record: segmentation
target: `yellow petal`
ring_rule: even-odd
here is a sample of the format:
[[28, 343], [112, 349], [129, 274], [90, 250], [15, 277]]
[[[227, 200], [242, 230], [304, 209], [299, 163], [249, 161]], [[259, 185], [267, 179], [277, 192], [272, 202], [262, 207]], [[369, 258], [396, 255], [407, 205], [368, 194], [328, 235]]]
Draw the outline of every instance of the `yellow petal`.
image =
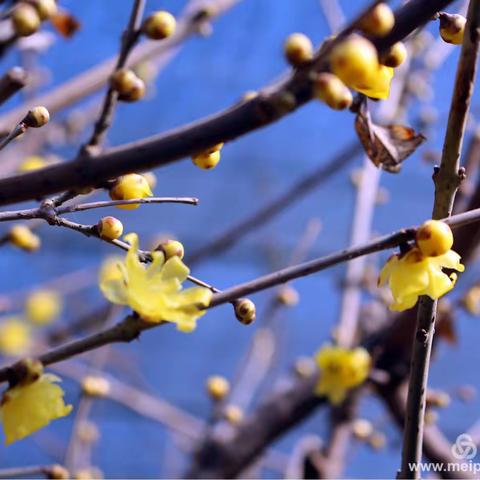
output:
[[462, 273], [465, 269], [464, 265], [460, 263], [461, 258], [459, 254], [452, 250], [449, 250], [448, 252], [442, 255], [435, 257], [431, 257], [431, 262], [441, 267], [447, 268], [454, 269]]
[[369, 97], [379, 99], [385, 99], [389, 96], [391, 81], [394, 74], [394, 69], [380, 64], [378, 70], [369, 80], [365, 85], [350, 85], [351, 87]]
[[385, 264], [381, 270], [379, 275], [378, 284], [380, 286], [386, 285], [390, 277], [392, 272], [397, 264], [399, 256], [395, 254], [395, 255], [390, 256], [390, 257]]

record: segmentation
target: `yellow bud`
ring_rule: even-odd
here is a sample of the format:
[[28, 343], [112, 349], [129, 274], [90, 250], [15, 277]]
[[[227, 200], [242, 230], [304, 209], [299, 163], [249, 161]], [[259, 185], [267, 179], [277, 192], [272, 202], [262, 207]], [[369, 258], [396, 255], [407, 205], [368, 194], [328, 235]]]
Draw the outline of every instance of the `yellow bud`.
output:
[[313, 359], [309, 357], [300, 357], [295, 361], [294, 368], [294, 372], [298, 377], [303, 378], [307, 378], [311, 376], [316, 371], [316, 367], [315, 363]]
[[112, 240], [117, 239], [122, 235], [123, 231], [123, 225], [121, 221], [116, 218], [112, 216], [103, 217], [98, 223], [97, 226], [98, 233], [101, 238], [108, 240]]
[[24, 354], [30, 349], [32, 337], [30, 327], [19, 317], [9, 317], [1, 321], [0, 326], [0, 352], [5, 355], [12, 356], [19, 356]]
[[216, 376], [210, 376], [207, 380], [206, 385], [207, 393], [212, 399], [216, 401], [220, 401], [228, 395], [230, 389], [230, 385], [227, 379], [221, 376], [214, 375]]
[[39, 249], [41, 244], [40, 238], [31, 231], [27, 226], [23, 225], [15, 225], [10, 229], [8, 234], [10, 242], [14, 245], [26, 251], [35, 251]]
[[456, 44], [462, 44], [465, 30], [466, 20], [464, 16], [457, 14], [448, 14], [443, 12], [439, 14], [440, 26], [440, 35], [446, 43]]
[[46, 473], [48, 479], [53, 480], [67, 480], [71, 478], [71, 476], [68, 470], [64, 467], [58, 464], [56, 464], [49, 467], [48, 466], [48, 470]]
[[389, 33], [395, 24], [395, 17], [390, 7], [385, 3], [379, 3], [369, 12], [364, 16], [360, 22], [359, 27], [362, 31], [368, 35], [383, 37]]
[[403, 42], [397, 42], [385, 53], [381, 56], [381, 60], [380, 60], [382, 64], [389, 67], [396, 68], [402, 64], [406, 60], [407, 56], [407, 50]]
[[36, 9], [31, 5], [24, 3], [20, 3], [15, 6], [11, 14], [11, 19], [14, 31], [16, 35], [23, 37], [29, 36], [38, 31], [41, 21]]
[[109, 394], [110, 388], [110, 383], [105, 378], [97, 376], [90, 375], [83, 378], [81, 386], [84, 394], [94, 397], [104, 397]]
[[353, 434], [357, 439], [362, 440], [366, 440], [371, 436], [374, 431], [373, 424], [368, 420], [359, 418], [355, 419], [352, 425], [352, 430]]
[[139, 100], [144, 97], [146, 91], [146, 87], [144, 81], [137, 76], [132, 83], [129, 91], [126, 93], [119, 94], [119, 100], [126, 102], [135, 102]]
[[312, 60], [313, 58], [313, 45], [310, 39], [305, 35], [301, 33], [293, 33], [287, 37], [284, 46], [284, 53], [286, 58], [291, 65], [297, 67], [302, 65]]
[[445, 222], [434, 220], [428, 220], [416, 231], [416, 242], [421, 252], [426, 256], [433, 257], [445, 254], [450, 250], [453, 244], [453, 235], [451, 229]]
[[35, 155], [33, 155], [25, 158], [18, 168], [18, 172], [24, 173], [40, 169], [46, 167], [47, 163], [43, 157]]
[[292, 287], [288, 285], [279, 288], [277, 292], [276, 298], [279, 303], [286, 306], [294, 306], [298, 303], [299, 299], [299, 295], [297, 291]]
[[176, 21], [173, 15], [166, 11], [157, 11], [148, 17], [144, 22], [142, 28], [143, 33], [149, 38], [155, 40], [161, 40], [171, 36], [175, 32], [176, 26]]
[[215, 167], [219, 163], [221, 155], [220, 156], [220, 151], [215, 151], [211, 153], [203, 152], [198, 154], [192, 157], [193, 163], [198, 167], [202, 169], [211, 169]]
[[184, 256], [184, 248], [182, 243], [176, 240], [169, 239], [159, 244], [156, 248], [157, 251], [161, 251], [165, 254], [165, 259], [167, 260], [175, 256], [179, 257], [181, 260]]
[[342, 110], [351, 106], [353, 99], [351, 92], [338, 77], [330, 73], [320, 73], [316, 79], [313, 86], [314, 92], [314, 96], [324, 102], [333, 109], [338, 110]]
[[[113, 185], [109, 192], [111, 199], [116, 200], [127, 200], [145, 198], [153, 195], [145, 176], [133, 173], [119, 177]], [[122, 209], [130, 210], [138, 208], [140, 204], [129, 204], [127, 205], [118, 205], [115, 207]]]
[[43, 289], [32, 292], [26, 299], [25, 304], [25, 311], [26, 315], [31, 322], [37, 325], [45, 325], [50, 323], [58, 317], [62, 309], [62, 300], [60, 294], [52, 290]]
[[224, 408], [223, 415], [224, 417], [226, 421], [227, 421], [233, 425], [237, 425], [242, 421], [244, 416], [243, 412], [240, 407], [239, 407], [235, 405], [228, 405]]
[[251, 324], [255, 320], [256, 316], [256, 308], [254, 303], [250, 299], [246, 298], [235, 300], [234, 305], [234, 309], [236, 317], [240, 322], [246, 325]]
[[115, 71], [111, 78], [111, 85], [113, 89], [122, 95], [127, 95], [134, 88], [136, 79], [138, 78], [134, 71], [129, 69], [122, 69]]
[[36, 10], [41, 20], [44, 21], [49, 19], [54, 16], [57, 12], [57, 5], [55, 0], [30, 0], [30, 1]]
[[49, 122], [50, 118], [48, 109], [42, 106], [37, 106], [30, 110], [22, 121], [29, 127], [34, 128], [39, 128], [45, 125]]
[[345, 84], [349, 85], [362, 86], [363, 84], [368, 85], [372, 76], [378, 74], [378, 58], [376, 49], [370, 41], [356, 34], [353, 34], [333, 47], [330, 57], [331, 68], [333, 73], [341, 79]]

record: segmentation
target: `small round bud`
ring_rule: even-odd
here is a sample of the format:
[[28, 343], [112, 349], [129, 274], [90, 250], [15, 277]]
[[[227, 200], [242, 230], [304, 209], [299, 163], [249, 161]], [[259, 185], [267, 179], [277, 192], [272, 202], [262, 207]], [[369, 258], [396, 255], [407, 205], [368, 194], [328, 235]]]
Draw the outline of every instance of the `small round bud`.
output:
[[50, 118], [49, 112], [46, 107], [41, 106], [37, 106], [28, 112], [23, 121], [28, 127], [39, 128], [45, 125], [49, 122]]
[[97, 229], [99, 236], [103, 239], [109, 240], [113, 240], [117, 239], [122, 235], [123, 231], [123, 225], [121, 221], [116, 218], [112, 216], [106, 216], [99, 220], [97, 225]]
[[352, 430], [353, 434], [357, 439], [361, 440], [365, 440], [369, 438], [373, 434], [374, 430], [373, 425], [369, 420], [359, 418], [355, 419], [352, 425]]
[[31, 5], [24, 3], [20, 3], [14, 7], [11, 15], [11, 19], [14, 31], [16, 35], [23, 37], [29, 36], [38, 31], [41, 21], [36, 9]]
[[450, 250], [453, 244], [453, 235], [450, 227], [445, 222], [434, 220], [428, 220], [416, 231], [416, 242], [423, 255], [433, 257], [445, 254]]
[[243, 419], [244, 415], [244, 414], [241, 408], [235, 405], [227, 405], [222, 412], [224, 417], [226, 421], [233, 425], [237, 425], [240, 424]]
[[41, 242], [40, 238], [31, 231], [27, 226], [23, 225], [14, 225], [10, 230], [8, 234], [10, 242], [17, 247], [30, 252], [38, 250], [40, 248]]
[[131, 90], [125, 94], [120, 94], [118, 98], [122, 101], [132, 103], [130, 102], [135, 102], [143, 98], [147, 89], [143, 80], [137, 77], [133, 83]]
[[463, 43], [464, 32], [465, 32], [466, 19], [464, 16], [457, 14], [448, 14], [444, 12], [439, 14], [440, 26], [440, 30], [439, 28], [440, 35], [445, 42], [458, 45]]
[[165, 254], [165, 259], [167, 260], [175, 256], [180, 257], [178, 258], [183, 259], [184, 255], [184, 248], [182, 243], [176, 240], [169, 239], [159, 244], [156, 248], [157, 251], [161, 251]]
[[385, 3], [379, 3], [369, 12], [364, 16], [360, 22], [359, 27], [362, 31], [368, 35], [383, 37], [389, 33], [395, 24], [395, 17], [390, 7]]
[[314, 81], [313, 90], [314, 88], [314, 96], [324, 102], [333, 109], [338, 110], [343, 110], [350, 107], [353, 101], [353, 97], [350, 91], [337, 76], [330, 73], [320, 73]]
[[[123, 175], [116, 180], [109, 192], [110, 198], [113, 200], [128, 200], [144, 198], [152, 196], [152, 192], [148, 183], [144, 176], [133, 173], [131, 174]], [[138, 208], [140, 204], [128, 204], [126, 205], [118, 205], [115, 207], [122, 209], [130, 210]]]
[[25, 313], [28, 319], [34, 324], [41, 326], [49, 324], [59, 316], [63, 306], [61, 296], [55, 290], [39, 289], [29, 294], [26, 299], [24, 309], [25, 307]]
[[287, 306], [295, 306], [299, 301], [299, 295], [297, 291], [292, 287], [288, 285], [279, 288], [276, 295], [276, 300], [281, 304]]
[[215, 151], [211, 153], [206, 152], [202, 152], [192, 157], [193, 163], [198, 167], [202, 169], [211, 169], [215, 167], [219, 163], [221, 156], [220, 151]]
[[112, 88], [120, 94], [127, 94], [131, 91], [134, 86], [134, 83], [138, 77], [133, 70], [127, 69], [116, 70], [112, 76], [110, 81]]
[[230, 385], [227, 379], [221, 376], [216, 375], [214, 376], [210, 376], [207, 380], [206, 385], [206, 389], [208, 394], [213, 400], [218, 401], [223, 400], [228, 394], [230, 390]]
[[176, 26], [176, 21], [173, 15], [166, 11], [157, 11], [148, 17], [144, 22], [142, 28], [142, 32], [149, 38], [155, 40], [161, 40], [171, 36], [175, 32]]
[[236, 317], [240, 322], [246, 325], [251, 324], [255, 320], [256, 316], [256, 308], [254, 303], [250, 299], [246, 298], [235, 300], [234, 305], [234, 309]]
[[36, 10], [41, 20], [44, 21], [49, 19], [54, 16], [57, 12], [57, 5], [55, 0], [29, 0]]
[[25, 158], [18, 168], [18, 173], [25, 173], [43, 168], [48, 165], [46, 161], [42, 156], [33, 155]]
[[66, 468], [61, 465], [57, 464], [50, 466], [46, 472], [45, 473], [47, 478], [51, 480], [67, 480], [71, 478], [71, 476], [69, 472]]
[[314, 374], [316, 368], [315, 361], [310, 357], [300, 357], [295, 361], [294, 368], [294, 373], [300, 378], [307, 378]]
[[287, 60], [292, 66], [297, 67], [302, 65], [312, 60], [314, 51], [312, 42], [307, 36], [301, 33], [293, 33], [287, 37], [284, 46], [284, 53]]
[[389, 67], [396, 68], [402, 64], [406, 60], [407, 56], [407, 50], [403, 42], [397, 42], [385, 53], [382, 55], [380, 60], [382, 64]]
[[81, 386], [84, 394], [94, 397], [104, 397], [109, 394], [110, 388], [110, 383], [105, 378], [97, 376], [90, 375], [83, 378]]
[[367, 84], [370, 80], [378, 71], [378, 56], [375, 46], [367, 39], [356, 34], [353, 34], [333, 47], [330, 57], [330, 61], [332, 72], [342, 80], [346, 85], [356, 85]]

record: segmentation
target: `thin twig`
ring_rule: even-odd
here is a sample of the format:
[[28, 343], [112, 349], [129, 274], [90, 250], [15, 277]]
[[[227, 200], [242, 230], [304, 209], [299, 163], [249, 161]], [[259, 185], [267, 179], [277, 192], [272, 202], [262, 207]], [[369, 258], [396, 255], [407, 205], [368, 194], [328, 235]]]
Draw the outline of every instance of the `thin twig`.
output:
[[[462, 144], [475, 80], [480, 37], [480, 0], [470, 0], [468, 17], [451, 104], [440, 168], [434, 173], [435, 197], [432, 218], [439, 219], [451, 215], [456, 192], [464, 175], [459, 169]], [[436, 302], [427, 297], [422, 297], [419, 303], [417, 318], [417, 325], [412, 356], [403, 442], [401, 469], [398, 478], [419, 478], [420, 471], [411, 465], [418, 465], [421, 460], [425, 405], [425, 400], [431, 351], [435, 326]]]
[[28, 78], [28, 74], [23, 68], [19, 67], [14, 67], [8, 71], [0, 78], [0, 106], [4, 103], [14, 95], [20, 90], [26, 86]]

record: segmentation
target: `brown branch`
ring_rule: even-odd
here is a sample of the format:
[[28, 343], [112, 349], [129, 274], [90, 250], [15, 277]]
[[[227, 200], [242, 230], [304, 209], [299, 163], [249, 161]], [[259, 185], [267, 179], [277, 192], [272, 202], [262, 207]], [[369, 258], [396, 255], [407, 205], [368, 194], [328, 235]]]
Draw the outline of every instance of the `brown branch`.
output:
[[[132, 171], [141, 171], [167, 164], [193, 154], [198, 151], [220, 142], [229, 141], [279, 120], [307, 102], [312, 98], [311, 73], [328, 70], [328, 56], [331, 48], [353, 29], [359, 19], [357, 19], [333, 40], [327, 43], [317, 54], [309, 67], [296, 71], [278, 84], [264, 89], [254, 98], [208, 118], [163, 134], [109, 150], [93, 158], [80, 157], [73, 161], [46, 168], [38, 172], [15, 176], [0, 180], [0, 205], [4, 205], [48, 195], [75, 187], [96, 185], [100, 182]], [[388, 36], [374, 40], [379, 53], [384, 51], [430, 19], [435, 12], [449, 4], [451, 0], [440, 0], [433, 2], [426, 0], [411, 0], [396, 13], [396, 24]]]
[[[462, 174], [459, 170], [461, 149], [473, 90], [477, 67], [477, 59], [480, 42], [480, 0], [470, 0], [468, 16], [451, 105], [440, 167], [434, 174], [435, 196], [432, 218], [440, 219], [451, 215], [456, 192], [462, 179]], [[407, 410], [403, 442], [401, 469], [398, 478], [419, 478], [420, 472], [411, 470], [410, 465], [421, 462], [426, 390], [428, 382], [428, 373], [435, 326], [436, 302], [427, 297], [422, 297], [419, 301], [416, 332], [414, 339], [407, 403]]]
[[19, 67], [14, 67], [5, 74], [0, 78], [0, 106], [4, 103], [14, 95], [20, 90], [26, 86], [28, 78], [28, 74], [23, 68]]
[[[132, 10], [127, 28], [122, 36], [120, 52], [113, 72], [119, 71], [124, 68], [127, 62], [128, 57], [140, 36], [140, 29], [145, 6], [146, 0], [133, 0]], [[112, 122], [115, 109], [118, 99], [118, 93], [109, 85], [102, 107], [99, 117], [94, 126], [94, 130], [89, 140], [82, 148], [82, 152], [88, 155], [92, 153], [92, 149], [101, 146], [105, 137], [106, 133]]]

